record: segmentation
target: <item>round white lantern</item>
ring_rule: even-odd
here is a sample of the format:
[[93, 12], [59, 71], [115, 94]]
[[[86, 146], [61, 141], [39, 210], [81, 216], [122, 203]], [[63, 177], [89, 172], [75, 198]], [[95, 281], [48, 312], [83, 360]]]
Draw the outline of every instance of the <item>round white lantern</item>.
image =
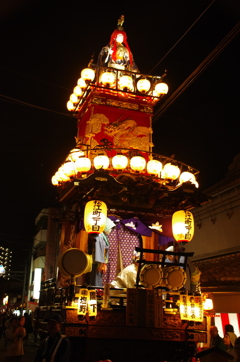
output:
[[78, 157], [80, 158], [76, 159], [75, 163], [75, 167], [77, 172], [86, 172], [90, 170], [91, 168], [91, 162], [89, 158], [85, 157]]
[[125, 75], [121, 77], [120, 76], [119, 83], [119, 88], [122, 90], [127, 90], [132, 91], [133, 89], [133, 80], [131, 76]]
[[104, 72], [101, 76], [100, 81], [104, 86], [108, 87], [112, 87], [115, 81], [116, 77], [115, 73], [111, 72]]
[[141, 171], [145, 169], [146, 165], [146, 159], [145, 161], [144, 157], [140, 156], [135, 156], [131, 158], [130, 162], [130, 166], [132, 170], [137, 171]]
[[137, 87], [138, 91], [142, 93], [146, 93], [150, 90], [151, 84], [149, 80], [147, 79], [140, 79], [137, 83]]
[[75, 106], [74, 105], [72, 101], [71, 103], [70, 99], [67, 103], [67, 108], [70, 112], [71, 111], [75, 110]]
[[161, 174], [162, 178], [166, 179], [175, 180], [179, 177], [180, 171], [179, 167], [171, 164], [172, 163], [166, 163], [164, 167]]
[[161, 83], [157, 83], [155, 87], [155, 92], [156, 96], [160, 97], [160, 96], [168, 93], [168, 85], [166, 83], [160, 82]]
[[148, 160], [147, 167], [147, 171], [149, 174], [158, 175], [159, 175], [162, 169], [162, 163], [160, 161], [156, 160], [150, 160], [149, 162]]
[[93, 161], [94, 163], [94, 167], [97, 169], [107, 169], [109, 166], [109, 160], [108, 156], [104, 155], [99, 155], [95, 157]]
[[85, 89], [87, 86], [86, 82], [84, 82], [86, 81], [81, 78], [79, 78], [77, 82], [77, 84], [81, 89]]
[[190, 181], [192, 183], [194, 183], [196, 180], [195, 176], [193, 176], [195, 175], [187, 171], [186, 171], [182, 173], [181, 174], [179, 178], [179, 182], [182, 183]]
[[118, 170], [122, 170], [126, 168], [128, 164], [128, 159], [125, 155], [117, 154], [119, 155], [115, 155], [112, 159], [112, 165], [114, 169]]
[[83, 69], [81, 73], [81, 77], [85, 82], [89, 82], [94, 80], [95, 76], [95, 71], [93, 69], [89, 68], [84, 68], [86, 69]]

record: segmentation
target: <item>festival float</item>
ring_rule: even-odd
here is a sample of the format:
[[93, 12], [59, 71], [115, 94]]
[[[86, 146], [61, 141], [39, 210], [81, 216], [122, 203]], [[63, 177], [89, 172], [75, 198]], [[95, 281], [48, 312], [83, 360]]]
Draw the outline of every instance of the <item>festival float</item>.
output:
[[52, 183], [56, 186], [62, 209], [60, 252], [58, 263], [59, 268], [57, 279], [42, 282], [38, 312], [42, 330], [47, 329], [44, 321], [51, 312], [60, 313], [63, 319], [63, 331], [72, 341], [73, 358], [79, 361], [96, 361], [106, 359], [117, 361], [188, 361], [195, 355], [197, 343], [207, 341], [207, 326], [200, 285], [200, 272], [188, 259], [194, 254], [185, 252], [184, 246], [192, 239], [194, 232], [194, 220], [190, 210], [207, 202], [206, 196], [201, 193], [197, 180], [199, 171], [175, 158], [154, 153], [152, 122], [155, 107], [168, 92], [168, 86], [165, 82], [166, 73], [160, 76], [141, 74], [132, 55], [123, 26], [125, 16], [121, 16], [107, 46], [103, 47], [95, 63], [93, 58], [82, 72], [67, 103], [67, 108], [77, 120], [76, 146], [69, 153], [52, 178]]

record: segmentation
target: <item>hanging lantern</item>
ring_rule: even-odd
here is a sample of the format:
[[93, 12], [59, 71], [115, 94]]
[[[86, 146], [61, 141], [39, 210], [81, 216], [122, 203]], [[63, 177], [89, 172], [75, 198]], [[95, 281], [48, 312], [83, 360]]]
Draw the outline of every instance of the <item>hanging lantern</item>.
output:
[[82, 70], [81, 74], [81, 78], [86, 82], [92, 82], [94, 80], [95, 76], [95, 71], [93, 69], [89, 68], [86, 68]]
[[140, 79], [137, 83], [137, 87], [138, 91], [142, 93], [146, 93], [150, 90], [151, 84], [149, 80], [145, 78], [146, 79]]
[[75, 86], [77, 87], [74, 87], [73, 92], [77, 97], [78, 95], [78, 97], [82, 95], [83, 91], [82, 90], [79, 86]]
[[99, 155], [95, 157], [93, 163], [94, 161], [94, 167], [97, 169], [107, 169], [109, 166], [109, 160], [108, 156], [104, 155]]
[[195, 175], [187, 171], [182, 173], [181, 174], [179, 178], [179, 181], [182, 185], [182, 183], [190, 181], [192, 183], [194, 183], [196, 180]]
[[73, 92], [70, 96], [70, 100], [73, 104], [78, 103], [79, 100], [77, 95], [74, 93]]
[[213, 300], [210, 298], [206, 298], [204, 302], [203, 308], [205, 309], [203, 310], [212, 310], [213, 308]]
[[67, 108], [70, 112], [71, 111], [75, 110], [75, 106], [74, 105], [72, 101], [71, 103], [70, 99], [67, 103]]
[[77, 84], [81, 89], [85, 89], [87, 86], [87, 85], [84, 79], [80, 78], [79, 78], [77, 82]]
[[130, 162], [130, 166], [132, 170], [137, 171], [141, 171], [145, 169], [146, 165], [146, 159], [145, 161], [144, 157], [140, 156], [135, 156], [131, 158]]
[[168, 163], [164, 166], [161, 177], [165, 179], [175, 180], [179, 177], [180, 171], [179, 167], [171, 164], [172, 163]]
[[119, 87], [121, 90], [128, 91], [126, 90], [131, 91], [133, 90], [133, 80], [131, 76], [125, 75], [123, 76], [121, 76], [119, 80]]
[[105, 203], [103, 201], [99, 200], [92, 200], [87, 203], [85, 207], [84, 216], [84, 222], [85, 230], [89, 233], [95, 233], [99, 234], [103, 232], [106, 224], [107, 212], [107, 207]]
[[100, 81], [104, 86], [108, 87], [112, 87], [115, 81], [116, 77], [115, 73], [111, 72], [104, 72], [101, 76]]
[[75, 173], [75, 167], [74, 162], [70, 161], [66, 161], [62, 166], [62, 170], [65, 175], [70, 177], [74, 175], [75, 175], [76, 171]]
[[176, 241], [180, 243], [180, 242], [187, 243], [191, 241], [193, 237], [194, 233], [194, 219], [192, 213], [189, 211], [184, 210], [180, 210], [176, 212], [175, 212], [172, 217], [172, 227], [173, 235]]
[[166, 83], [160, 82], [161, 83], [157, 83], [155, 87], [155, 95], [159, 97], [162, 95], [167, 94], [168, 92], [168, 85]]
[[159, 176], [162, 169], [162, 163], [160, 161], [156, 160], [150, 160], [149, 162], [148, 160], [147, 167], [147, 172], [150, 174], [157, 175]]
[[125, 155], [119, 154], [117, 155], [115, 155], [112, 159], [112, 165], [114, 169], [118, 170], [122, 170], [126, 168], [128, 164], [128, 159]]
[[58, 170], [58, 174], [63, 182], [69, 181], [70, 180], [69, 176], [64, 173], [64, 170], [62, 165]]
[[80, 157], [76, 159], [75, 163], [75, 167], [77, 172], [86, 172], [90, 170], [91, 168], [91, 162], [89, 158], [85, 157]]

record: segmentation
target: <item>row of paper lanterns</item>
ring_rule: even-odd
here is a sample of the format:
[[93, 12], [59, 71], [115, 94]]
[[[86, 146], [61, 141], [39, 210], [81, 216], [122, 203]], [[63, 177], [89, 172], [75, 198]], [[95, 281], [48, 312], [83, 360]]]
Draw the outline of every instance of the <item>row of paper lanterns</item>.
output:
[[[160, 177], [160, 174], [162, 179], [175, 180], [179, 178], [179, 184], [189, 181], [194, 184], [197, 188], [198, 186], [195, 175], [189, 171], [185, 171], [181, 173], [180, 168], [176, 165], [168, 163], [163, 166], [159, 160], [150, 160], [146, 162], [145, 158], [141, 156], [134, 156], [129, 160], [127, 156], [120, 154], [113, 156], [111, 161], [113, 169], [117, 171], [124, 170], [130, 165], [131, 170], [135, 172], [144, 172], [146, 168], [148, 174], [153, 175]], [[61, 166], [52, 178], [52, 183], [57, 186], [59, 183], [69, 181], [71, 177], [75, 177], [79, 172], [84, 173], [89, 172], [92, 166], [91, 161], [88, 157], [83, 156], [74, 158], [75, 154], [72, 154], [71, 159], [67, 159], [65, 163]], [[93, 160], [93, 164], [95, 169], [101, 169], [105, 170], [109, 169], [110, 165], [110, 160], [108, 156], [104, 155], [97, 155]]]
[[[77, 104], [80, 98], [83, 94], [89, 83], [94, 81], [95, 77], [95, 71], [91, 68], [84, 68], [81, 73], [81, 78], [78, 79], [77, 86], [74, 88], [69, 100], [67, 103], [67, 110], [71, 111], [75, 110]], [[112, 71], [106, 71], [101, 74], [99, 81], [100, 85], [107, 88], [116, 88], [117, 80], [117, 76], [116, 72]], [[134, 80], [132, 76], [128, 74], [123, 74], [118, 80], [118, 89], [125, 91], [134, 91]], [[147, 77], [138, 79], [136, 84], [137, 90], [141, 93], [146, 94], [151, 90], [152, 86], [150, 81]], [[168, 84], [161, 82], [155, 83], [155, 85], [151, 95], [158, 98], [163, 95], [168, 93]]]
[[[91, 200], [86, 204], [84, 212], [84, 222], [85, 230], [89, 233], [95, 233], [99, 234], [103, 232], [106, 225], [107, 213], [107, 206], [103, 201], [99, 200]], [[187, 210], [179, 210], [174, 213], [172, 217], [172, 229], [174, 238], [178, 242], [185, 242], [183, 243], [189, 242], [192, 240], [194, 233], [194, 220], [193, 216], [191, 212]]]

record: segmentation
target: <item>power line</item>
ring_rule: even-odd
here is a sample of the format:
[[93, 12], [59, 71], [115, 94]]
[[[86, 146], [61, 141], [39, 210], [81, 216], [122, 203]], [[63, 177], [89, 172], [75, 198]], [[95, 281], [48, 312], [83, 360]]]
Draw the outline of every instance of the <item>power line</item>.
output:
[[[7, 101], [11, 101], [15, 103], [16, 104], [22, 105], [30, 107], [39, 109], [50, 112], [58, 114], [65, 116], [69, 117], [67, 118], [72, 118], [72, 115], [67, 114], [60, 112], [52, 110], [42, 107], [30, 104], [31, 103], [24, 102], [17, 99], [12, 98], [4, 95], [0, 94], [0, 97], [6, 98], [8, 100]], [[6, 100], [4, 100], [0, 99], [2, 101], [6, 101]]]
[[197, 77], [203, 73], [207, 68], [220, 54], [225, 48], [234, 38], [239, 32], [240, 30], [240, 22], [238, 22], [234, 27], [220, 43], [214, 49], [204, 60], [190, 75], [176, 90], [172, 95], [167, 98], [167, 99], [157, 111], [153, 119], [153, 123], [157, 121], [157, 120], [169, 107], [187, 88], [189, 86], [195, 81]]
[[150, 71], [149, 74], [151, 74], [154, 69], [163, 61], [166, 57], [176, 46], [185, 36], [192, 28], [205, 13], [209, 8], [215, 1], [216, 0], [213, 0], [201, 14], [187, 30], [179, 39], [169, 50], [159, 61]]

